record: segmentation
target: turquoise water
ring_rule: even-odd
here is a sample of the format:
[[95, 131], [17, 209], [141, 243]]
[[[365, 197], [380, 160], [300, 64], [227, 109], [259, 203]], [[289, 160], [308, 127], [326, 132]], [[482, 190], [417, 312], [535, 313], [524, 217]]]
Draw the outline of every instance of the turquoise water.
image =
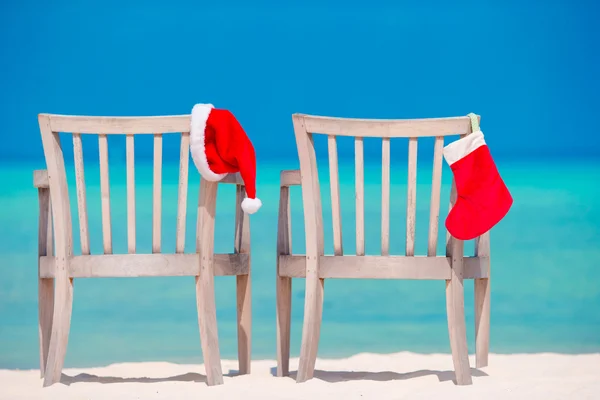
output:
[[[555, 352], [578, 353], [600, 351], [600, 184], [600, 163], [567, 161], [522, 163], [505, 161], [497, 163], [515, 201], [509, 215], [492, 230], [492, 311], [491, 352]], [[196, 311], [193, 277], [125, 279], [80, 279], [75, 281], [75, 297], [66, 366], [90, 366], [122, 361], [164, 360], [178, 362], [202, 362]], [[325, 288], [324, 320], [319, 351], [320, 356], [345, 356], [359, 352], [449, 352], [443, 282], [420, 281], [328, 280]], [[0, 165], [1, 188], [0, 193], [0, 368], [36, 368], [38, 361], [37, 322], [37, 192], [32, 186], [32, 170], [45, 167], [42, 163]], [[275, 358], [275, 254], [279, 170], [298, 167], [295, 158], [270, 165], [259, 164], [258, 194], [265, 206], [251, 218], [253, 270], [253, 358]], [[216, 278], [217, 312], [221, 353], [224, 358], [233, 358], [237, 355], [235, 279], [228, 277]], [[152, 178], [150, 164], [137, 164], [137, 242], [139, 252], [150, 252]], [[391, 252], [402, 255], [404, 249], [406, 189], [406, 168], [403, 160], [392, 169]], [[377, 254], [380, 247], [380, 165], [372, 165], [366, 172], [366, 253]], [[126, 253], [126, 197], [124, 168], [111, 165], [111, 201], [114, 253]], [[178, 165], [169, 163], [163, 172], [163, 249], [174, 252]], [[224, 184], [219, 190], [215, 244], [216, 252], [232, 252], [235, 188]], [[354, 253], [354, 196], [353, 163], [340, 165], [344, 247], [346, 254]], [[431, 171], [428, 160], [418, 167], [417, 254], [424, 254], [426, 250]], [[92, 254], [102, 253], [98, 169], [85, 165]], [[303, 280], [296, 280], [293, 287], [292, 355], [299, 353], [303, 307]], [[304, 252], [301, 189], [292, 188], [293, 252]], [[188, 202], [187, 251], [193, 251], [199, 174], [192, 170]], [[332, 253], [332, 234], [327, 170], [323, 170], [322, 183], [326, 253]], [[472, 283], [466, 283], [467, 322], [470, 350], [474, 347]], [[444, 164], [440, 230], [442, 239], [451, 172]], [[75, 190], [71, 187], [76, 253], [79, 245]], [[443, 254], [443, 240], [439, 241], [438, 254]], [[472, 241], [465, 246], [469, 253], [473, 250]], [[67, 170], [73, 184], [73, 170]]]

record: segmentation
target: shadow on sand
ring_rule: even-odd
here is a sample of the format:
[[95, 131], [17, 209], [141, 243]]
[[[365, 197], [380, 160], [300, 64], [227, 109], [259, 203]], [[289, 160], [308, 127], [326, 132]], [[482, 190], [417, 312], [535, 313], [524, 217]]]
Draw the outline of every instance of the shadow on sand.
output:
[[[76, 383], [99, 383], [103, 384], [124, 383], [147, 383], [170, 382], [199, 382], [206, 383], [207, 379], [205, 375], [197, 373], [189, 373], [168, 377], [155, 378], [141, 377], [124, 378], [120, 377], [104, 376], [99, 376], [90, 374], [82, 373], [74, 376], [70, 376], [62, 373], [60, 382], [66, 385], [70, 385]], [[223, 376], [232, 377], [239, 375], [239, 371], [235, 370], [231, 370]]]
[[[375, 372], [349, 371], [332, 371], [314, 370], [314, 378], [333, 383], [358, 380], [385, 381], [407, 380], [432, 375], [436, 376], [440, 382], [452, 381], [456, 383], [454, 371], [421, 370], [405, 373], [398, 373], [389, 371]], [[479, 369], [471, 368], [471, 375], [474, 377], [484, 377], [489, 375]], [[297, 371], [290, 371], [289, 378], [296, 379]], [[271, 369], [271, 375], [276, 376], [276, 366]]]

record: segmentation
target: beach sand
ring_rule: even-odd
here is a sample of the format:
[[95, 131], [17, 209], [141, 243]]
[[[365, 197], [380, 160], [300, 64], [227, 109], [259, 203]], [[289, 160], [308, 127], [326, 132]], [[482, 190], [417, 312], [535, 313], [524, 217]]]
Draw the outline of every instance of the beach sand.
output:
[[[454, 377], [451, 356], [446, 354], [427, 355], [408, 353], [391, 354], [358, 354], [350, 358], [333, 360], [319, 359], [316, 366], [315, 379], [298, 385], [292, 378], [299, 362], [297, 358], [291, 360], [292, 377], [278, 378], [274, 376], [276, 364], [273, 360], [257, 360], [252, 363], [252, 375], [237, 376], [237, 361], [223, 360], [224, 385], [209, 387], [205, 384], [204, 365], [183, 365], [161, 362], [124, 363], [94, 368], [69, 368], [64, 370], [62, 382], [44, 389], [38, 370], [0, 370], [0, 399], [26, 399], [218, 399], [378, 399], [462, 399], [600, 399], [600, 354], [576, 355], [542, 354], [490, 355], [490, 366], [479, 369], [472, 368], [473, 386], [456, 386], [453, 382]], [[471, 366], [475, 362], [471, 356]]]

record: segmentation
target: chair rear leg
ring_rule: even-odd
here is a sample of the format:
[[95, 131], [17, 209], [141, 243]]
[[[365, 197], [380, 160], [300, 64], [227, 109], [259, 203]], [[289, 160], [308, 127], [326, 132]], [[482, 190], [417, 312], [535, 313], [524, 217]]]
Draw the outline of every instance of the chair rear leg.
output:
[[55, 295], [51, 334], [45, 371], [44, 372], [44, 387], [49, 386], [60, 381], [62, 371], [66, 354], [71, 319], [73, 298], [73, 280], [67, 277], [68, 263], [57, 258], [56, 263]]
[[218, 339], [214, 284], [214, 221], [216, 206], [217, 183], [201, 180], [198, 220], [199, 227], [197, 231], [200, 236], [197, 240], [200, 257], [200, 275], [196, 277], [196, 294], [201, 344], [207, 377], [208, 386], [223, 384], [223, 380]]
[[476, 351], [476, 368], [486, 367], [488, 363], [490, 332], [490, 299], [491, 295], [490, 280], [490, 232], [487, 232], [476, 239], [475, 248], [475, 254], [484, 265], [487, 272], [487, 278], [478, 279], [474, 279], [475, 315]]
[[280, 255], [289, 255], [291, 251], [291, 219], [289, 205], [289, 187], [281, 187], [280, 192], [280, 202], [279, 207], [277, 240], [276, 299], [277, 339], [277, 376], [281, 377], [289, 375], [291, 312], [291, 300], [292, 279], [288, 277], [284, 277], [280, 276]]
[[316, 257], [307, 257], [306, 295], [305, 301], [303, 331], [299, 367], [296, 382], [301, 383], [313, 378], [317, 354], [322, 318], [324, 287], [324, 279], [320, 279], [317, 275], [318, 267], [312, 267], [308, 264], [318, 264]]
[[476, 367], [479, 368], [486, 367], [488, 363], [490, 328], [490, 278], [474, 279], [475, 309], [475, 316], [476, 348]]
[[454, 242], [451, 259], [452, 258], [451, 279], [446, 281], [446, 294], [448, 325], [451, 349], [456, 378], [457, 385], [468, 385], [472, 384], [468, 354], [466, 331], [466, 325], [464, 309], [463, 265], [463, 241], [457, 240], [451, 240]]
[[276, 312], [277, 324], [277, 376], [281, 377], [289, 375], [290, 344], [291, 312], [291, 294], [292, 282], [291, 278], [277, 276], [276, 285], [277, 298], [276, 300], [277, 308]]
[[[251, 345], [252, 331], [251, 274], [250, 264], [247, 275], [239, 275], [236, 277], [237, 295], [237, 322], [238, 344], [238, 352], [239, 374], [249, 374], [251, 371]], [[244, 186], [238, 185], [236, 190], [236, 205], [235, 240], [234, 248], [236, 253], [250, 253], [250, 230], [248, 214], [244, 213], [241, 206], [244, 196], [245, 190]]]
[[[38, 259], [38, 317], [39, 339], [40, 361], [40, 376], [44, 377], [50, 342], [52, 329], [52, 323], [54, 303], [54, 278], [39, 278], [40, 257]], [[50, 197], [48, 188], [38, 188], [39, 204], [39, 208], [38, 257], [49, 256], [53, 255], [53, 244], [51, 210]]]
[[238, 352], [239, 374], [249, 374], [251, 371], [251, 349], [252, 327], [251, 294], [251, 281], [249, 273], [248, 275], [241, 275], [237, 276], [237, 311], [238, 333]]

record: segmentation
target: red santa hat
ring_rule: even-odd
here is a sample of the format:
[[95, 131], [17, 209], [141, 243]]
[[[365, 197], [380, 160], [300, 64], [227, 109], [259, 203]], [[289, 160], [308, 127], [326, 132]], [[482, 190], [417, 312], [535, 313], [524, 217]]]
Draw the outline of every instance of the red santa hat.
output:
[[244, 182], [247, 197], [242, 202], [241, 206], [244, 212], [251, 214], [255, 212], [262, 206], [262, 202], [256, 196], [255, 182], [256, 176], [256, 167], [255, 152], [252, 144], [240, 124], [230, 111], [222, 109], [217, 109], [211, 104], [197, 104], [192, 108], [190, 134], [190, 149], [193, 160], [202, 177], [209, 181], [220, 181], [229, 173], [235, 173], [239, 172]]

